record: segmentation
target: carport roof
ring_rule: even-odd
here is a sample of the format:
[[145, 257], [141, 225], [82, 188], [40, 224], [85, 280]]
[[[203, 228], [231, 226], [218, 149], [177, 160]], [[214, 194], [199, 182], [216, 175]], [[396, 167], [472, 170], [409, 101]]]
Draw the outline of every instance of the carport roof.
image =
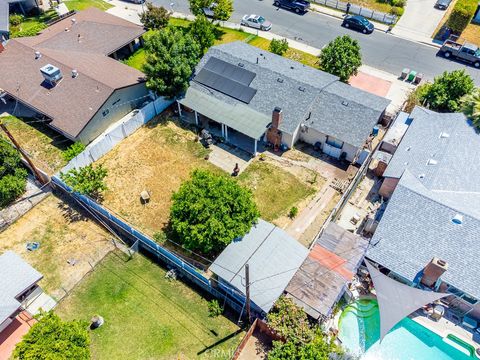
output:
[[179, 100], [181, 104], [195, 110], [199, 113], [217, 122], [222, 123], [233, 129], [254, 139], [258, 139], [266, 132], [268, 124], [272, 121], [270, 117], [256, 111], [245, 105], [239, 103], [233, 104], [226, 103], [214, 97], [200, 91], [190, 86], [184, 98]]

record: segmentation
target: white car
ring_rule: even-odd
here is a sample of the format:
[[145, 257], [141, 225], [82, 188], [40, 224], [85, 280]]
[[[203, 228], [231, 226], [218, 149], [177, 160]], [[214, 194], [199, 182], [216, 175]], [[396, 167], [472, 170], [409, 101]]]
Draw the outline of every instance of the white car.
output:
[[241, 23], [241, 25], [259, 29], [267, 31], [271, 29], [272, 25], [272, 24], [263, 17], [258, 15], [252, 14], [250, 15], [246, 15], [242, 18]]

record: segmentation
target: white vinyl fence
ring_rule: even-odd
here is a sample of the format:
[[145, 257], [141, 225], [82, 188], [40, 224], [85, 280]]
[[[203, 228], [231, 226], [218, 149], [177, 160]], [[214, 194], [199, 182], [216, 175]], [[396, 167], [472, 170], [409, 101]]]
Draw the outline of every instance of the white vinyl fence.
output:
[[[373, 10], [359, 6], [355, 4], [351, 4], [349, 13], [355, 15], [360, 15], [370, 19], [384, 23], [390, 25], [395, 23], [397, 19], [395, 15]], [[347, 2], [338, 1], [336, 0], [312, 0], [316, 3], [328, 7], [337, 9], [345, 12], [346, 8]]]
[[113, 147], [163, 111], [175, 101], [162, 98], [157, 98], [156, 100], [149, 103], [140, 109], [134, 110], [131, 114], [132, 116], [121, 122], [117, 123], [115, 127], [105, 133], [88, 145], [85, 150], [69, 162], [61, 171], [64, 173], [74, 168], [80, 168], [88, 165], [97, 160], [110, 151]]

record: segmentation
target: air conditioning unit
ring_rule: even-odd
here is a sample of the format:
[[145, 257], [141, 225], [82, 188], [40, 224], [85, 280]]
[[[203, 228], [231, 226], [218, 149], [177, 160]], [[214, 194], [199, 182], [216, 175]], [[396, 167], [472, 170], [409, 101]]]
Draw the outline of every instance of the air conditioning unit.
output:
[[61, 70], [57, 67], [53, 65], [49, 64], [48, 64], [39, 69], [41, 70], [40, 71], [47, 82], [53, 86], [55, 86], [63, 77]]

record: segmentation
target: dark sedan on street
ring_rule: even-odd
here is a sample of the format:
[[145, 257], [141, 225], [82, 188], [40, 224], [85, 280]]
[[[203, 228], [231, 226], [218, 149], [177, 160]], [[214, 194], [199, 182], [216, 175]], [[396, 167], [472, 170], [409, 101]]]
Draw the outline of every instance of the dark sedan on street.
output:
[[344, 27], [359, 31], [365, 34], [369, 34], [373, 32], [374, 30], [374, 26], [372, 23], [362, 16], [358, 15], [347, 15], [344, 19], [342, 25]]

